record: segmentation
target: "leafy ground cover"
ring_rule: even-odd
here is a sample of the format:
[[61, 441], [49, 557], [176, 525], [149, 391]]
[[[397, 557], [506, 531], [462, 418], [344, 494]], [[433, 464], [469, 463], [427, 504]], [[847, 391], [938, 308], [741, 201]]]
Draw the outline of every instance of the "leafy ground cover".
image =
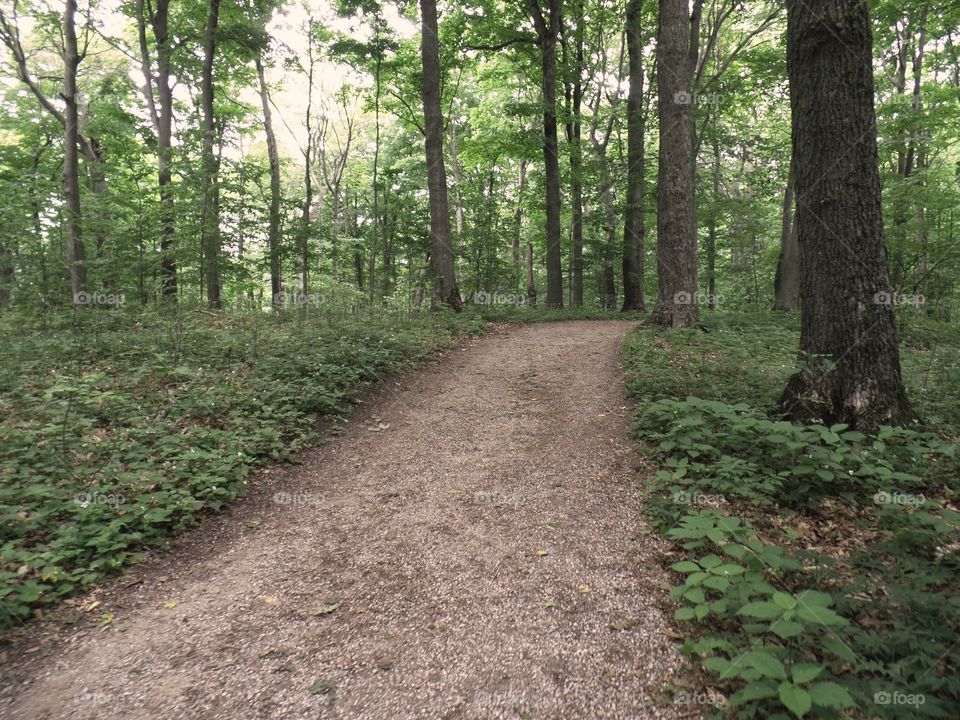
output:
[[200, 513], [215, 511], [243, 493], [252, 467], [285, 459], [319, 438], [317, 419], [346, 416], [362, 393], [385, 375], [411, 367], [466, 334], [481, 332], [485, 320], [478, 314], [426, 313], [415, 318], [408, 315], [308, 317], [295, 313], [213, 316], [199, 311], [171, 316], [103, 312], [76, 312], [25, 323], [8, 316], [3, 322], [0, 350], [0, 630], [66, 596], [85, 590], [136, 559], [147, 546], [163, 546], [169, 537], [195, 524]]
[[926, 420], [923, 428], [884, 428], [870, 436], [843, 426], [805, 426], [778, 420], [772, 409], [794, 365], [797, 345], [796, 319], [772, 314], [737, 315], [706, 313], [700, 327], [672, 333], [642, 326], [627, 339], [625, 358], [631, 393], [636, 400], [635, 432], [645, 454], [658, 465], [648, 507], [653, 524], [672, 544], [674, 619], [684, 638], [681, 651], [701, 670], [708, 691], [694, 694], [677, 687], [676, 702], [700, 702], [712, 715], [742, 718], [953, 717], [960, 702], [960, 595], [958, 591], [960, 520], [956, 504], [960, 476], [955, 443], [960, 430], [960, 348], [956, 329], [908, 320], [903, 329], [903, 365], [909, 393]]

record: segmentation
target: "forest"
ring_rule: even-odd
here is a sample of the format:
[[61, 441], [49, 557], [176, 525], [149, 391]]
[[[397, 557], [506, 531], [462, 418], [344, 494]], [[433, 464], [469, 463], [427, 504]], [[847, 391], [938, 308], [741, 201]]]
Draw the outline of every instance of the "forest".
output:
[[[916, 0], [529, 0], [0, 0], [0, 717], [882, 718], [952, 717], [960, 703], [960, 316], [960, 4]], [[189, 620], [199, 627], [194, 654], [170, 654]], [[250, 681], [243, 694], [219, 695], [233, 668]], [[135, 659], [149, 663], [151, 680], [141, 687]]]

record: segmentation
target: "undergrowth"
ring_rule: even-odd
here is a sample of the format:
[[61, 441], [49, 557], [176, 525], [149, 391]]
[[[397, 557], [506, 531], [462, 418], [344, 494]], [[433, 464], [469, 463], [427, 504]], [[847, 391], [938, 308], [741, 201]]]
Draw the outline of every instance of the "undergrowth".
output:
[[798, 425], [778, 419], [773, 408], [793, 368], [798, 343], [796, 319], [772, 314], [736, 315], [705, 313], [700, 327], [670, 332], [642, 326], [627, 339], [625, 358], [631, 393], [636, 400], [635, 433], [646, 454], [659, 465], [647, 505], [651, 520], [673, 545], [675, 620], [684, 640], [680, 650], [706, 672], [710, 693], [677, 693], [676, 701], [703, 700], [706, 713], [734, 718], [953, 717], [960, 702], [960, 597], [958, 590], [960, 518], [955, 506], [960, 478], [955, 442], [960, 424], [960, 352], [955, 329], [912, 323], [903, 332], [902, 355], [908, 392], [927, 422], [924, 431], [885, 427], [870, 436], [843, 426]]
[[225, 316], [185, 312], [169, 315], [90, 311], [47, 316], [41, 324], [7, 316], [3, 321], [0, 357], [0, 629], [9, 628], [64, 597], [84, 591], [138, 558], [146, 547], [164, 545], [169, 537], [195, 524], [202, 513], [216, 511], [244, 492], [250, 470], [261, 464], [291, 459], [297, 451], [319, 440], [317, 419], [346, 416], [365, 390], [385, 375], [406, 369], [456, 342], [458, 336], [482, 331], [485, 322], [479, 314], [424, 313], [420, 316], [302, 316], [298, 312]]

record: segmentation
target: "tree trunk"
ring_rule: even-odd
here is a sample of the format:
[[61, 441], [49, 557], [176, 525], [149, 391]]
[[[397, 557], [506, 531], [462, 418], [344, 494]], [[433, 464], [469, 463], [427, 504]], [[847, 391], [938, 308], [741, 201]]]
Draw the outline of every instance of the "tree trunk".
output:
[[713, 198], [712, 207], [708, 219], [707, 246], [707, 298], [709, 310], [715, 310], [717, 305], [716, 286], [716, 263], [717, 255], [716, 248], [717, 226], [717, 204], [720, 194], [720, 152], [716, 125], [714, 125], [712, 136], [713, 162], [712, 173], [712, 182]]
[[556, 100], [556, 47], [559, 33], [561, 9], [559, 0], [548, 0], [548, 12], [546, 18], [539, 5], [539, 0], [527, 0], [537, 35], [541, 53], [544, 137], [543, 148], [545, 167], [546, 203], [546, 249], [547, 293], [545, 306], [551, 308], [563, 308], [563, 294], [560, 215], [561, 210], [560, 173], [559, 169]]
[[871, 28], [866, 5], [859, 0], [789, 0], [787, 37], [800, 270], [801, 325], [800, 360], [803, 369], [790, 378], [779, 403], [789, 417], [802, 422], [844, 423], [865, 428], [911, 422], [915, 418], [902, 382], [896, 330], [884, 243], [874, 101]]
[[[175, 297], [177, 293], [176, 260], [174, 254], [175, 226], [176, 218], [171, 173], [173, 99], [170, 78], [171, 47], [169, 41], [169, 0], [157, 0], [155, 10], [151, 16], [147, 16], [144, 0], [136, 0], [137, 25], [141, 67], [145, 82], [143, 92], [157, 139], [157, 179], [160, 198], [159, 208], [161, 289], [164, 296]], [[156, 76], [152, 71], [152, 63], [146, 34], [148, 22], [152, 30], [156, 48]]]
[[660, 146], [658, 163], [657, 222], [658, 235], [657, 243], [658, 296], [649, 322], [662, 326], [677, 328], [694, 324], [698, 317], [697, 294], [697, 242], [695, 230], [693, 189], [694, 161], [692, 142], [691, 73], [677, 71], [687, 67], [690, 38], [690, 27], [687, 0], [660, 0], [660, 14], [657, 49], [658, 104]]
[[643, 58], [642, 15], [643, 0], [628, 0], [626, 11], [626, 33], [628, 53], [629, 85], [627, 127], [627, 148], [628, 160], [626, 202], [623, 243], [623, 287], [624, 293], [623, 312], [645, 310], [644, 287], [645, 183], [645, 109], [643, 105], [644, 79]]
[[216, 37], [219, 20], [220, 0], [210, 0], [204, 36], [204, 51], [201, 80], [203, 121], [202, 161], [203, 169], [203, 225], [202, 229], [208, 306], [215, 309], [221, 308], [219, 264], [220, 244], [218, 168], [213, 149], [216, 132], [215, 125], [213, 72], [216, 49]]
[[536, 307], [537, 303], [537, 295], [536, 286], [534, 281], [533, 258], [533, 246], [529, 241], [526, 245], [525, 258], [526, 281], [527, 289], [527, 303], [529, 307]]
[[512, 240], [512, 257], [514, 265], [514, 285], [515, 289], [519, 289], [521, 264], [522, 263], [520, 247], [522, 235], [523, 213], [523, 198], [525, 193], [527, 161], [524, 159], [520, 160], [516, 205], [514, 212], [514, 232]]
[[582, 77], [584, 62], [583, 26], [584, 22], [583, 4], [582, 0], [576, 5], [574, 38], [575, 42], [575, 63], [571, 73], [573, 77], [572, 83], [567, 83], [569, 104], [569, 116], [567, 122], [567, 139], [570, 147], [571, 185], [571, 243], [569, 280], [570, 292], [569, 302], [571, 307], [582, 307], [584, 296], [583, 271], [583, 194], [582, 161], [582, 116], [583, 90]]
[[774, 284], [774, 310], [783, 311], [796, 311], [799, 307], [800, 257], [799, 247], [797, 243], [797, 225], [794, 219], [794, 187], [795, 179], [792, 161], [784, 194], [782, 209], [781, 244]]
[[440, 74], [436, 0], [420, 0], [422, 23], [422, 42], [423, 84], [422, 95], [425, 123], [425, 151], [427, 168], [432, 245], [431, 256], [434, 286], [433, 297], [434, 304], [442, 303], [459, 312], [463, 307], [454, 274], [453, 254], [445, 167], [443, 153], [443, 121], [440, 102], [441, 80]]
[[270, 195], [268, 245], [272, 297], [274, 306], [282, 303], [282, 284], [280, 254], [281, 186], [280, 163], [276, 138], [273, 127], [269, 93], [267, 88], [262, 60], [258, 57], [255, 62], [258, 75], [261, 101], [264, 118], [264, 129], [266, 137], [270, 175]]
[[74, 306], [83, 306], [89, 301], [86, 295], [87, 275], [85, 263], [85, 251], [82, 234], [81, 193], [79, 178], [79, 120], [77, 98], [77, 73], [81, 58], [79, 53], [75, 22], [77, 7], [76, 0], [66, 0], [62, 21], [64, 44], [63, 54], [64, 74], [62, 98], [64, 102], [64, 157], [62, 175], [62, 185], [65, 203], [64, 209], [68, 256], [68, 265]]

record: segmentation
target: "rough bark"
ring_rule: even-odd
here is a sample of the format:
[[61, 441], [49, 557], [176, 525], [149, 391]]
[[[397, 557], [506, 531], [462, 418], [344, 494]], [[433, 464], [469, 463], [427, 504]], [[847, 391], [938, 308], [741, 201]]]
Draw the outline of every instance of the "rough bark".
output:
[[441, 79], [439, 60], [438, 26], [436, 0], [421, 0], [422, 37], [421, 46], [423, 69], [423, 81], [422, 98], [424, 108], [425, 150], [427, 168], [432, 245], [431, 259], [433, 274], [433, 304], [444, 304], [459, 312], [463, 305], [454, 275], [453, 255], [446, 176], [443, 153], [443, 123], [440, 92]]
[[546, 307], [559, 308], [563, 307], [563, 291], [560, 218], [561, 208], [560, 174], [558, 152], [556, 97], [556, 48], [559, 34], [561, 9], [559, 0], [548, 0], [547, 13], [545, 17], [538, 0], [527, 0], [530, 12], [537, 34], [541, 57], [541, 70], [544, 132], [543, 149], [545, 168], [546, 202], [546, 258], [547, 284]]
[[687, 72], [690, 29], [686, 0], [660, 0], [660, 14], [657, 49], [659, 140], [657, 211], [657, 256], [658, 290], [656, 304], [650, 318], [651, 323], [663, 326], [677, 328], [694, 324], [698, 318], [697, 293], [697, 245], [694, 217], [693, 186], [694, 169], [691, 85], [691, 74]]
[[204, 49], [201, 80], [201, 100], [203, 115], [202, 162], [203, 180], [203, 220], [202, 229], [204, 253], [204, 265], [208, 306], [215, 309], [221, 308], [219, 263], [220, 247], [218, 168], [214, 148], [216, 134], [215, 121], [213, 72], [216, 50], [219, 19], [220, 0], [209, 0], [208, 13], [204, 36]]
[[643, 0], [628, 0], [626, 11], [626, 33], [628, 57], [629, 89], [627, 101], [627, 153], [628, 157], [627, 182], [623, 245], [623, 282], [624, 300], [622, 308], [624, 312], [645, 310], [644, 285], [645, 185], [645, 127], [646, 119], [643, 98], [644, 88], [642, 17]]
[[915, 418], [902, 382], [896, 330], [884, 244], [874, 98], [871, 27], [866, 4], [856, 0], [789, 0], [787, 37], [800, 268], [801, 327], [800, 360], [802, 370], [791, 377], [779, 402], [787, 415], [802, 422], [844, 423], [865, 428], [910, 422]]
[[267, 147], [270, 173], [270, 196], [268, 238], [268, 248], [272, 298], [275, 305], [282, 301], [282, 284], [280, 254], [281, 188], [280, 162], [276, 138], [273, 127], [269, 93], [266, 83], [262, 60], [258, 57], [256, 62]]

